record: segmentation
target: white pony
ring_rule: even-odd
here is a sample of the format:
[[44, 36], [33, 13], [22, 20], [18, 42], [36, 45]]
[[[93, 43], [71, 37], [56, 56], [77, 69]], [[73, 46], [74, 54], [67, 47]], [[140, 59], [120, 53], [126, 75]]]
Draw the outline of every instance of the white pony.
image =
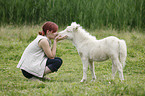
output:
[[124, 80], [123, 71], [123, 67], [125, 66], [125, 62], [127, 55], [127, 49], [126, 44], [124, 40], [121, 40], [116, 37], [112, 36], [99, 40], [95, 40], [97, 39], [93, 36], [92, 36], [87, 32], [83, 29], [82, 28], [79, 24], [76, 24], [76, 22], [72, 22], [71, 26], [69, 26], [64, 30], [59, 33], [63, 36], [66, 35], [67, 35], [67, 39], [71, 40], [77, 49], [78, 52], [81, 58], [83, 65], [83, 77], [81, 81], [82, 82], [83, 82], [87, 80], [87, 72], [86, 74], [88, 67], [89, 64], [92, 75], [92, 80], [94, 81], [96, 78], [94, 70], [94, 65], [93, 61], [104, 61], [108, 59], [111, 59], [112, 61], [112, 75], [114, 79], [115, 74], [117, 71], [118, 70], [121, 81]]

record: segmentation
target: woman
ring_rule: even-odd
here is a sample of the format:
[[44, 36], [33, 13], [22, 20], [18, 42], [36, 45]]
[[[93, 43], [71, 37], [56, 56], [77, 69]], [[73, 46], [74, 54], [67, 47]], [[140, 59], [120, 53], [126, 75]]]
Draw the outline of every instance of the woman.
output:
[[[28, 45], [23, 54], [17, 66], [17, 68], [19, 68], [21, 69], [23, 74], [26, 78], [30, 79], [39, 77], [40, 78], [44, 78], [44, 74], [45, 75], [49, 73], [55, 72], [59, 69], [62, 64], [62, 59], [58, 57], [55, 57], [56, 53], [56, 49], [57, 41], [64, 39], [67, 36], [62, 37], [57, 33], [58, 27], [55, 23], [49, 21], [45, 23], [44, 24], [42, 27], [42, 32], [39, 32], [39, 34], [34, 41], [33, 41]], [[51, 39], [52, 39], [54, 40], [53, 45], [51, 50]], [[49, 79], [48, 77], [47, 79]]]

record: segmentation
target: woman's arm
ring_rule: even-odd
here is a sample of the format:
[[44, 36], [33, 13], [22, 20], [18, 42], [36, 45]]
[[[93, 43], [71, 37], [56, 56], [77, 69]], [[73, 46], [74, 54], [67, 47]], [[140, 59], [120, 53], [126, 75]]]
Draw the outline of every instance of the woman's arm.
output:
[[56, 54], [56, 48], [57, 42], [66, 38], [68, 36], [65, 36], [61, 37], [61, 35], [57, 35], [59, 36], [56, 36], [54, 40], [52, 50], [51, 47], [50, 47], [48, 42], [47, 39], [43, 39], [38, 43], [39, 47], [43, 49], [48, 58], [53, 59], [54, 59], [54, 58]]
[[54, 56], [55, 58], [56, 52], [57, 42], [58, 41], [54, 40], [52, 49], [52, 53]]
[[67, 37], [65, 36], [62, 37], [61, 35], [59, 35], [55, 37], [53, 44], [52, 51], [52, 53], [55, 57], [56, 53], [56, 48], [57, 42], [64, 39], [65, 38]]
[[43, 39], [38, 43], [39, 47], [43, 49], [48, 58], [53, 59], [54, 59], [56, 52], [56, 43], [58, 43], [54, 40], [53, 46], [51, 51], [51, 47], [49, 45], [49, 41], [48, 43], [47, 39]]

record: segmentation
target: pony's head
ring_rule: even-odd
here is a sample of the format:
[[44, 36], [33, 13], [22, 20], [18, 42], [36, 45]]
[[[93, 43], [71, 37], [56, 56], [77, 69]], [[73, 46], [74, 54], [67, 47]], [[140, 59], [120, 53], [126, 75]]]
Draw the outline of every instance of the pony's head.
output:
[[58, 33], [61, 34], [63, 36], [67, 35], [66, 36], [68, 37], [66, 38], [72, 40], [75, 32], [77, 32], [77, 31], [80, 26], [80, 25], [75, 22], [72, 22], [70, 27], [69, 25], [65, 30], [64, 30]]

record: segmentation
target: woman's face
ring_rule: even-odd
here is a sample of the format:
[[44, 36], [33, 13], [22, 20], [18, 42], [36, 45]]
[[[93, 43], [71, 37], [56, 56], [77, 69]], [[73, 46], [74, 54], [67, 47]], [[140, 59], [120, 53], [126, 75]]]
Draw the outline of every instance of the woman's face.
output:
[[59, 34], [56, 32], [48, 31], [46, 35], [48, 39], [49, 37], [49, 39], [53, 39]]

